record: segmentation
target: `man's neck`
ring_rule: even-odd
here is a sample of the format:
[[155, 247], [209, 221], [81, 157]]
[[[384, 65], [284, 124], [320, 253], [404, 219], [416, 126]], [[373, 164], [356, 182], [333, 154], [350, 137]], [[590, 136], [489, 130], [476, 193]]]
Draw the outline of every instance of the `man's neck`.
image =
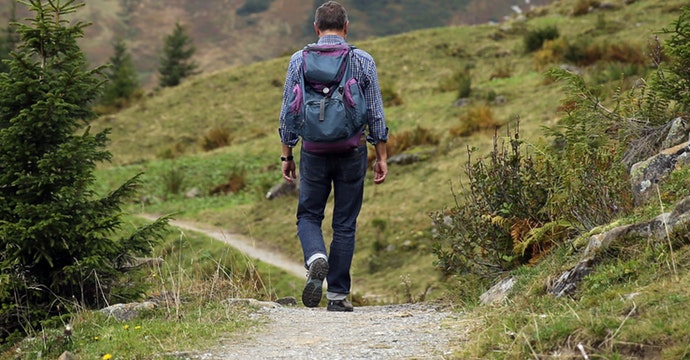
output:
[[345, 38], [345, 32], [343, 31], [331, 30], [327, 30], [329, 31], [323, 31], [319, 33], [319, 37], [323, 37], [329, 35], [333, 35]]

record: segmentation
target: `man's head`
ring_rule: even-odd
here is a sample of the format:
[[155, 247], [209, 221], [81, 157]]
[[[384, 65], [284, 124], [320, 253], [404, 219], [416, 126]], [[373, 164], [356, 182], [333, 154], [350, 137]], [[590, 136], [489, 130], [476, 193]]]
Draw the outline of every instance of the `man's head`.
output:
[[342, 5], [335, 1], [328, 1], [319, 7], [316, 11], [314, 25], [316, 31], [318, 35], [325, 33], [342, 33], [342, 35], [347, 35], [348, 19], [346, 10]]

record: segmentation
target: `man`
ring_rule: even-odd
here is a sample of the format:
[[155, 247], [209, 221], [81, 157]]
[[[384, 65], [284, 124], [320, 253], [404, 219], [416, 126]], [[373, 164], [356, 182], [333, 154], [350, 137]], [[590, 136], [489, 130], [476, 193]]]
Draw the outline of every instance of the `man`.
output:
[[[302, 303], [308, 307], [318, 307], [322, 297], [323, 280], [327, 279], [328, 286], [327, 293], [327, 311], [354, 311], [348, 297], [351, 287], [350, 269], [354, 252], [356, 223], [362, 205], [364, 182], [367, 166], [367, 148], [365, 140], [374, 145], [376, 156], [374, 167], [374, 184], [382, 184], [387, 176], [387, 160], [386, 143], [388, 136], [375, 62], [369, 54], [359, 49], [354, 49], [349, 60], [353, 76], [360, 83], [366, 100], [368, 134], [364, 135], [355, 149], [336, 153], [315, 153], [305, 150], [304, 143], [300, 151], [300, 169], [299, 200], [297, 212], [297, 229], [303, 252], [305, 265], [308, 270], [307, 279], [302, 295]], [[288, 108], [289, 91], [300, 81], [300, 68], [302, 64], [302, 50], [292, 55], [288, 66], [280, 118], [279, 132], [282, 144], [282, 172], [284, 179], [292, 184], [296, 178], [296, 168], [292, 150], [299, 140], [299, 136], [287, 130], [285, 118]], [[314, 28], [318, 37], [318, 45], [345, 44], [349, 24], [346, 9], [336, 1], [328, 1], [316, 10]], [[333, 238], [327, 252], [321, 226], [324, 216], [324, 210], [332, 188], [334, 192], [334, 206], [332, 224]]]

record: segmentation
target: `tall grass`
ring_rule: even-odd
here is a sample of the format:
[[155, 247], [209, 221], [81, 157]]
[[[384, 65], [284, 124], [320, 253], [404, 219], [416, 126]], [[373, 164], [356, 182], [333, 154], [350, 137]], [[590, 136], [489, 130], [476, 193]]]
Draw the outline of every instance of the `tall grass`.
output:
[[221, 243], [198, 234], [178, 231], [169, 235], [163, 243], [153, 250], [154, 258], [144, 263], [137, 276], [150, 286], [149, 296], [143, 300], [155, 302], [156, 306], [126, 320], [119, 320], [102, 312], [82, 311], [65, 314], [63, 324], [55, 324], [36, 331], [35, 337], [27, 339], [0, 355], [0, 359], [21, 359], [56, 358], [66, 350], [85, 359], [99, 359], [106, 354], [111, 354], [114, 359], [165, 357], [181, 352], [207, 349], [217, 343], [218, 339], [241, 331], [255, 324], [250, 318], [251, 307], [226, 300], [248, 298], [270, 301], [294, 292], [297, 280], [284, 272], [264, 264], [258, 265], [252, 260]]

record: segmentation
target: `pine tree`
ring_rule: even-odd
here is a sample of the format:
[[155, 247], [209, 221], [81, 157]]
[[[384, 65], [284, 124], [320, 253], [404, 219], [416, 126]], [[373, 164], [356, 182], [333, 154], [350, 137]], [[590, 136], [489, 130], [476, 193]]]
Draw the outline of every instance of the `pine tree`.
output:
[[111, 193], [101, 197], [93, 190], [95, 165], [112, 157], [105, 148], [109, 132], [91, 133], [88, 122], [92, 117], [90, 106], [102, 89], [101, 68], [87, 69], [85, 57], [76, 43], [86, 25], [80, 21], [70, 25], [64, 18], [84, 5], [70, 0], [22, 0], [36, 16], [29, 23], [17, 25], [21, 41], [9, 65], [9, 72], [0, 74], [0, 304], [0, 344], [10, 333], [30, 331], [58, 312], [69, 311], [71, 304], [89, 308], [108, 302], [141, 294], [142, 287], [134, 284], [132, 289], [117, 285], [126, 274], [125, 267], [135, 256], [147, 253], [166, 228], [167, 218], [163, 218], [128, 235], [114, 239], [121, 223], [121, 204], [136, 191], [138, 177], [132, 178]]
[[179, 85], [182, 79], [197, 73], [198, 64], [193, 61], [192, 58], [196, 50], [184, 27], [180, 23], [176, 23], [173, 32], [165, 38], [164, 43], [163, 55], [160, 60], [158, 71], [160, 75], [159, 84], [162, 87], [171, 87]]
[[125, 41], [118, 37], [113, 44], [114, 53], [109, 60], [111, 66], [106, 73], [109, 81], [105, 87], [104, 93], [101, 99], [102, 104], [108, 106], [114, 106], [118, 108], [124, 107], [136, 94], [140, 92], [140, 85], [137, 73], [132, 60], [131, 55], [128, 53]]

